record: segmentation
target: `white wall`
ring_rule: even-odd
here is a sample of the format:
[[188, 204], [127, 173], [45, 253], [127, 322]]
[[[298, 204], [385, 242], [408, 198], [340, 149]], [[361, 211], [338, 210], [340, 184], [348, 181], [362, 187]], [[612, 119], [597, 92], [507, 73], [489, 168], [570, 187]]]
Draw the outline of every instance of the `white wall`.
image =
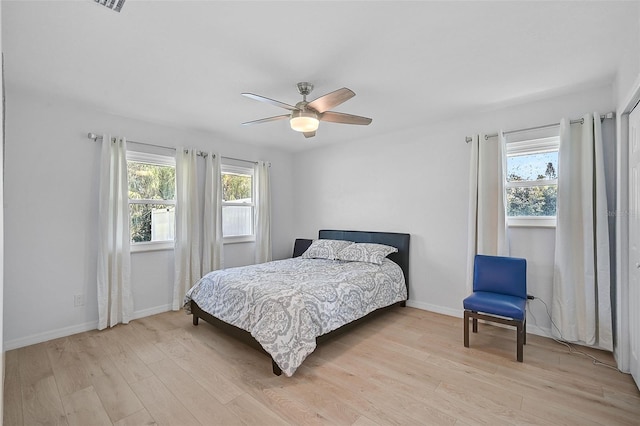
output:
[[[0, 102], [0, 206], [3, 206], [4, 190], [4, 122], [3, 118], [4, 105]], [[2, 358], [0, 368], [0, 377], [2, 381], [0, 384], [0, 423], [3, 423], [3, 398], [5, 371], [5, 350], [3, 342], [3, 306], [0, 302], [0, 342], [2, 342], [2, 346], [0, 349], [2, 352]], [[0, 212], [0, 300], [3, 300], [4, 284], [4, 208]], [[0, 101], [4, 94], [4, 86], [0, 89]], [[1, 23], [0, 26], [0, 46], [2, 46], [1, 35]], [[2, 70], [2, 81], [4, 81], [4, 70]], [[0, 5], [0, 24], [1, 22], [1, 3]]]
[[635, 36], [620, 40], [624, 45], [625, 54], [618, 68], [616, 79], [616, 95], [617, 105], [621, 102], [626, 101], [640, 74], [640, 5], [637, 5], [637, 24], [635, 27]]
[[[8, 86], [6, 95], [5, 246], [4, 333], [5, 347], [9, 349], [93, 328], [97, 325], [96, 269], [98, 205], [97, 194], [100, 144], [86, 138], [87, 132], [101, 133], [106, 132], [133, 140], [171, 147], [182, 145], [216, 151], [222, 155], [251, 160], [267, 160], [271, 162], [273, 217], [272, 230], [274, 259], [291, 256], [294, 234], [290, 225], [293, 219], [292, 154], [261, 148], [233, 141], [220, 141], [213, 135], [164, 126], [160, 124], [139, 121], [97, 111], [86, 105], [80, 105], [68, 100], [27, 92]], [[132, 280], [135, 316], [142, 316], [169, 309], [172, 295], [173, 269], [173, 251], [132, 253]], [[225, 267], [253, 263], [253, 243], [225, 245]], [[75, 294], [84, 294], [86, 302], [83, 307], [73, 307]]]
[[[327, 228], [404, 232], [411, 233], [410, 276], [410, 305], [455, 316], [462, 316], [462, 300], [466, 295], [465, 287], [469, 161], [469, 147], [465, 142], [465, 136], [484, 132], [488, 133], [558, 122], [561, 117], [578, 118], [590, 111], [606, 112], [614, 110], [613, 86], [606, 85], [551, 99], [510, 106], [495, 110], [463, 115], [451, 121], [417, 127], [400, 132], [296, 154], [294, 158], [295, 222], [296, 237], [316, 238], [318, 228]], [[529, 292], [550, 302], [555, 232], [551, 229], [511, 229], [512, 255], [529, 259], [528, 277]], [[529, 331], [542, 333], [550, 330], [550, 322], [542, 305], [535, 301], [530, 307]], [[374, 117], [374, 124], [385, 117]]]

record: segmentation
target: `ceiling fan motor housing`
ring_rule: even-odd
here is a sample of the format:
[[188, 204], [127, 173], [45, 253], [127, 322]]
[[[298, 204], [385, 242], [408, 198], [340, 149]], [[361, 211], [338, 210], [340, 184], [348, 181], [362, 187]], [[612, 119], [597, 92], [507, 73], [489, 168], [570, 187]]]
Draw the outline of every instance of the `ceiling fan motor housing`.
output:
[[310, 94], [314, 88], [313, 84], [306, 82], [300, 82], [296, 84], [299, 92], [305, 99], [306, 100], [306, 96]]

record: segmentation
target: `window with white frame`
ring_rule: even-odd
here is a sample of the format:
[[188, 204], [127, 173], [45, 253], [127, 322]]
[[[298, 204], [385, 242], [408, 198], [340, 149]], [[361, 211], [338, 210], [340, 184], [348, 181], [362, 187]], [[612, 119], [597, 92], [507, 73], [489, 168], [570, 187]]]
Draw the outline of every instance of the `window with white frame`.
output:
[[129, 195], [130, 231], [131, 235], [132, 251], [173, 247], [175, 232], [175, 207], [176, 203], [175, 192], [176, 187], [175, 174], [175, 157], [132, 151], [127, 151], [127, 159]]
[[505, 189], [508, 224], [512, 226], [555, 226], [557, 192], [559, 136], [554, 136], [536, 139], [506, 143], [506, 176]]
[[255, 203], [254, 176], [254, 169], [251, 167], [246, 167], [224, 164], [222, 166], [222, 227], [223, 237], [228, 241], [250, 241], [255, 239], [254, 221]]

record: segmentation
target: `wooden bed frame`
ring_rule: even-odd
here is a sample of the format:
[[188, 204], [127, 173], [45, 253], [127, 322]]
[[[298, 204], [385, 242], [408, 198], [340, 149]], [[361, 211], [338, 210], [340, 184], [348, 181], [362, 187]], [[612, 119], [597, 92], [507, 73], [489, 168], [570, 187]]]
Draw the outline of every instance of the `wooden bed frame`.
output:
[[[332, 230], [319, 230], [319, 239], [329, 239], [376, 243], [389, 245], [398, 248], [398, 252], [392, 254], [387, 257], [400, 266], [404, 274], [408, 295], [409, 287], [409, 249], [410, 235], [401, 233]], [[221, 320], [202, 310], [195, 302], [191, 300], [191, 310], [193, 317], [193, 325], [197, 326], [200, 318], [253, 347], [270, 356], [252, 336], [249, 332]], [[396, 305], [405, 306], [407, 302], [403, 301], [374, 311], [361, 318], [316, 338], [316, 344], [342, 333], [371, 317]], [[281, 375], [281, 369], [272, 358], [272, 367], [274, 375]]]

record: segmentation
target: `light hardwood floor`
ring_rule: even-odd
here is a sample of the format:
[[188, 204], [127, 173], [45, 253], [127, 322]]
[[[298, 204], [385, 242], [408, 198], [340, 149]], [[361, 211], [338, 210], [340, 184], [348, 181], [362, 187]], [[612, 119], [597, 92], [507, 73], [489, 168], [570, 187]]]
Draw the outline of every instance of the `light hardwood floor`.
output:
[[[510, 424], [589, 425], [640, 424], [640, 393], [630, 376], [593, 364], [589, 358], [568, 354], [566, 348], [546, 338], [529, 334], [522, 364], [515, 361], [515, 331], [480, 323], [479, 335], [471, 335], [471, 348], [463, 348], [462, 320], [411, 308], [396, 308], [334, 339], [322, 343], [291, 378], [272, 376], [270, 360], [263, 354], [235, 340], [203, 321], [196, 328], [183, 312], [170, 312], [134, 321], [106, 331], [92, 331], [7, 352], [4, 407], [5, 425], [61, 424], [66, 425], [131, 425], [334, 424], [338, 425], [435, 424]], [[613, 365], [610, 354], [582, 349]]]

